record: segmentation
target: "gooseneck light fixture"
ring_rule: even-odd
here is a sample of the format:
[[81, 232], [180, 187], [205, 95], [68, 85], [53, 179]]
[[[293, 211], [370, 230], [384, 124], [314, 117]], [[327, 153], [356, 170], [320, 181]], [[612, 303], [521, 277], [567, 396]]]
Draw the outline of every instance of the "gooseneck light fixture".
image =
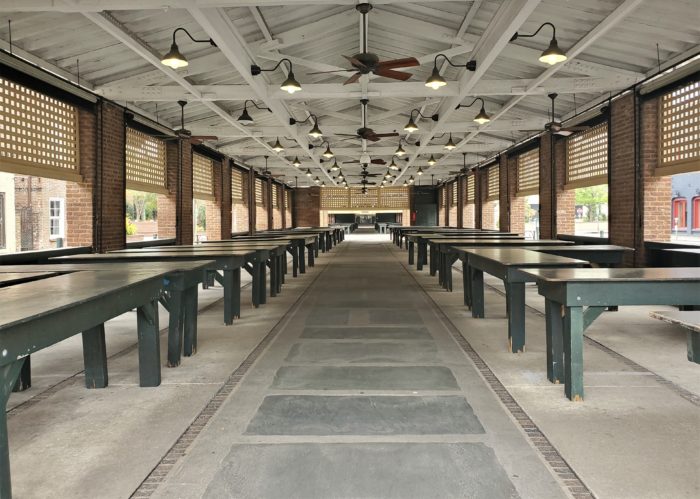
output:
[[478, 101], [482, 102], [481, 103], [481, 108], [479, 112], [473, 120], [479, 124], [484, 124], [490, 121], [490, 116], [486, 113], [484, 105], [484, 101], [481, 97], [477, 97], [469, 104], [458, 104], [455, 109], [465, 108], [466, 107], [470, 107]]
[[263, 69], [259, 66], [255, 65], [251, 65], [251, 72], [253, 76], [257, 76], [262, 72], [275, 71], [284, 61], [289, 65], [289, 70], [287, 78], [280, 86], [280, 89], [292, 94], [303, 89], [294, 77], [292, 62], [286, 58], [282, 58], [273, 68], [267, 69]]
[[431, 155], [427, 162], [429, 166], [432, 166], [436, 164], [437, 162], [437, 160], [433, 157], [435, 156], [431, 154]]
[[470, 71], [476, 71], [476, 60], [471, 60], [464, 64], [454, 64], [446, 55], [441, 53], [435, 56], [433, 69], [430, 77], [426, 80], [425, 85], [426, 86], [436, 90], [447, 85], [446, 81], [440, 74], [438, 66], [438, 60], [441, 56], [450, 65], [454, 67], [463, 67]]
[[451, 151], [455, 149], [457, 147], [453, 141], [451, 133], [450, 133], [448, 142], [444, 145], [444, 148], [449, 151]]
[[403, 139], [401, 137], [399, 140], [399, 144], [394, 154], [397, 156], [401, 157], [406, 154], [406, 151], [403, 149], [402, 144]]
[[414, 184], [415, 180], [414, 176], [412, 175], [411, 175], [408, 180], [409, 185], [410, 184]]
[[553, 33], [548, 48], [544, 50], [539, 58], [540, 61], [545, 63], [551, 65], [566, 61], [567, 57], [563, 51], [559, 47], [556, 38], [556, 27], [550, 22], [544, 22], [532, 35], [524, 35], [517, 32], [511, 37], [510, 42], [514, 41], [519, 38], [530, 38], [536, 36], [544, 26], [548, 26], [552, 28]]
[[292, 161], [292, 165], [298, 168], [301, 166], [301, 162], [299, 161], [298, 156], [295, 156], [294, 160]]
[[185, 28], [179, 27], [173, 31], [171, 48], [169, 52], [161, 59], [161, 63], [173, 69], [176, 69], [188, 66], [188, 61], [180, 51], [176, 43], [176, 32], [183, 31], [193, 42], [200, 43], [208, 43], [212, 46], [216, 47], [217, 46], [213, 39], [207, 39], [199, 40], [192, 37], [192, 36]]
[[414, 115], [416, 115], [425, 118], [429, 118], [436, 122], [437, 122], [439, 118], [439, 114], [435, 114], [428, 116], [422, 114], [419, 109], [413, 109], [410, 114], [409, 122], [407, 124], [404, 128], [404, 130], [410, 133], [417, 131], [419, 129], [417, 125], [414, 120]]
[[337, 162], [337, 159], [335, 159], [333, 165], [331, 165], [330, 170], [334, 172], [340, 170], [340, 167]]
[[244, 108], [242, 113], [237, 119], [238, 122], [244, 125], [248, 125], [254, 122], [253, 118], [251, 117], [247, 110], [247, 105], [250, 103], [256, 108], [260, 110], [266, 110], [269, 112], [273, 112], [268, 108], [263, 106], [259, 106], [252, 100], [246, 100], [244, 103]]
[[394, 170], [400, 170], [399, 166], [395, 163], [394, 157], [392, 155], [392, 159], [391, 162], [388, 166], [389, 169]]
[[421, 167], [419, 167], [417, 171], [416, 170], [416, 174], [419, 176], [422, 176], [424, 172], [423, 171]]
[[307, 177], [311, 177], [312, 175], [312, 173], [308, 167], [305, 173]]
[[327, 145], [327, 146], [326, 150], [322, 153], [322, 156], [328, 159], [330, 159], [334, 157], [334, 153], [331, 151], [329, 142], [328, 141], [324, 141], [319, 145], [321, 146], [325, 144]]
[[306, 119], [302, 121], [296, 120], [294, 118], [290, 118], [289, 121], [290, 125], [301, 124], [313, 119], [314, 123], [313, 127], [308, 133], [308, 135], [314, 138], [319, 138], [323, 136], [321, 131], [318, 126], [318, 119], [316, 115], [310, 114]]

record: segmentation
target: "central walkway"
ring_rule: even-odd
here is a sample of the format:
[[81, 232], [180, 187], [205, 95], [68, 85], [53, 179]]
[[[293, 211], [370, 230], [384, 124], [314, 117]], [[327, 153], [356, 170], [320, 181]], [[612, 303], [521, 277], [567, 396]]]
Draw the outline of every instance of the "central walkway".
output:
[[158, 487], [154, 497], [277, 497], [281, 498], [396, 497], [558, 498], [568, 495], [449, 332], [428, 297], [390, 251], [388, 237], [353, 235], [329, 255], [329, 262], [303, 296], [270, 333], [267, 344], [204, 429]]

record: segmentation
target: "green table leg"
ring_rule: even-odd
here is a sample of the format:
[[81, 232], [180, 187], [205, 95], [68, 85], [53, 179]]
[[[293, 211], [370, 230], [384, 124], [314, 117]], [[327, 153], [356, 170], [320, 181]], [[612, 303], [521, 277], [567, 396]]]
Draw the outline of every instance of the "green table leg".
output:
[[416, 266], [417, 270], [422, 271], [423, 269], [424, 264], [425, 260], [425, 250], [419, 241], [417, 244], [417, 261]]
[[512, 353], [523, 353], [525, 342], [525, 284], [522, 282], [510, 282], [505, 284], [506, 294], [508, 325], [508, 332], [510, 347]]
[[231, 269], [226, 269], [223, 271], [224, 303], [224, 323], [230, 326], [233, 322], [234, 313], [233, 306], [234, 295], [240, 291], [235, 289], [233, 270]]
[[82, 338], [86, 388], [105, 388], [108, 384], [108, 376], [106, 346], [104, 326], [105, 325], [101, 324], [92, 328], [82, 332]]
[[692, 362], [700, 364], [700, 333], [696, 331], [687, 331], [687, 352], [688, 360]]
[[23, 360], [23, 365], [16, 383], [13, 389], [13, 392], [20, 392], [28, 389], [32, 387], [31, 378], [31, 355], [27, 355]]
[[308, 253], [308, 267], [314, 267], [315, 263], [315, 259], [314, 261], [315, 256], [318, 256], [318, 251], [317, 246], [315, 249], [313, 244], [312, 244], [307, 253]]
[[299, 267], [299, 271], [301, 274], [305, 274], [306, 269], [305, 256], [305, 250], [306, 248], [304, 244], [299, 245], [299, 254], [298, 259]]
[[[197, 349], [197, 327], [198, 305], [198, 286], [194, 285], [187, 289], [184, 294], [184, 302], [183, 307], [184, 315], [183, 319], [184, 325], [184, 355], [188, 357], [194, 355]], [[238, 302], [240, 303], [240, 293], [234, 294], [234, 302], [237, 295], [239, 298]], [[240, 272], [239, 279], [240, 281]]]
[[155, 299], [137, 308], [137, 314], [138, 344], [139, 358], [140, 387], [150, 387], [159, 386], [161, 382], [160, 361], [160, 345], [158, 311], [158, 301]]
[[477, 318], [482, 318], [485, 316], [484, 307], [484, 290], [483, 271], [470, 267], [471, 289], [471, 305], [472, 317]]
[[545, 304], [546, 328], [546, 345], [547, 367], [547, 377], [550, 382], [559, 384], [564, 378], [563, 357], [563, 328], [562, 307], [559, 303], [546, 299]]
[[566, 307], [564, 318], [564, 345], [565, 377], [565, 392], [567, 397], [573, 401], [583, 401], [584, 396], [583, 375], [583, 346], [584, 316], [582, 307]]
[[413, 265], [415, 260], [414, 255], [414, 243], [409, 241], [408, 246], [408, 263], [409, 265]]
[[267, 283], [266, 268], [267, 268], [265, 262], [261, 262], [259, 266], [259, 294], [260, 292], [259, 299], [259, 304], [265, 304], [266, 302]]
[[260, 293], [259, 289], [260, 287], [260, 280], [261, 264], [257, 255], [252, 263], [252, 302], [254, 307], [258, 308], [260, 304], [260, 299], [259, 301]]
[[7, 402], [22, 368], [23, 362], [20, 360], [0, 367], [0, 499], [12, 498], [9, 450], [8, 433], [6, 412]]
[[470, 307], [471, 303], [470, 294], [470, 288], [469, 269], [464, 260], [462, 260], [462, 269], [463, 291], [463, 300], [465, 306]]
[[269, 261], [270, 275], [270, 297], [275, 297], [277, 294], [277, 277], [278, 273], [277, 272], [278, 260], [276, 255], [272, 254]]
[[184, 325], [182, 321], [183, 317], [183, 292], [178, 289], [171, 289], [167, 309], [169, 313], [168, 342], [168, 354], [167, 367], [176, 367], [180, 364], [184, 330]]

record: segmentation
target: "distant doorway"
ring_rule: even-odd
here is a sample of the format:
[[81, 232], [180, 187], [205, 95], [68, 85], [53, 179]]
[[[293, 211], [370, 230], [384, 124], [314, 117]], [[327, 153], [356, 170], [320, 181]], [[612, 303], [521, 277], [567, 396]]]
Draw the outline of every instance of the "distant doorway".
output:
[[359, 215], [360, 214], [356, 215], [356, 223], [360, 225], [374, 225], [376, 221], [376, 216], [372, 214], [365, 214]]

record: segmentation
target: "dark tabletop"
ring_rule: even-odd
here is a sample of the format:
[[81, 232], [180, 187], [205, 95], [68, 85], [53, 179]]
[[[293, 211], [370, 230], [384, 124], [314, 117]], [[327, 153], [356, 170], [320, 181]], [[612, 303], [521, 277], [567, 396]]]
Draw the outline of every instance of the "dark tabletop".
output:
[[567, 244], [559, 240], [540, 240], [536, 241], [530, 240], [521, 240], [504, 238], [506, 239], [449, 239], [437, 241], [441, 244], [447, 244], [458, 250], [464, 247], [485, 246], [554, 246]]
[[505, 266], [522, 267], [551, 266], [558, 266], [587, 265], [588, 262], [581, 260], [542, 253], [522, 248], [472, 248], [463, 250], [466, 253], [497, 262]]
[[668, 248], [670, 249], [665, 249], [662, 251], [667, 252], [680, 253], [687, 254], [691, 254], [700, 255], [700, 248]]
[[525, 271], [539, 280], [550, 282], [585, 281], [610, 281], [623, 282], [646, 281], [678, 281], [699, 282], [698, 293], [700, 293], [700, 267], [663, 267], [659, 268], [589, 268], [533, 269]]
[[83, 254], [52, 258], [49, 260], [57, 262], [62, 261], [66, 262], [105, 261], [116, 261], [132, 259], [175, 260], [173, 259], [194, 260], [206, 260], [210, 258], [238, 256], [244, 257], [254, 254], [254, 250], [250, 249], [230, 250], [221, 250], [214, 248], [208, 251], [197, 251], [193, 250], [187, 251], [159, 251], [118, 253], [96, 254]]
[[56, 275], [55, 272], [40, 271], [26, 272], [12, 272], [4, 270], [0, 265], [0, 287], [10, 286], [25, 282], [39, 279]]
[[618, 251], [633, 252], [634, 248], [612, 245], [587, 245], [565, 244], [567, 245], [555, 246], [551, 246], [547, 245], [539, 247], [537, 246], [528, 246], [528, 250], [536, 251], [543, 250], [570, 251], [574, 252], [583, 251], [608, 252], [616, 252]]
[[65, 260], [52, 259], [51, 263], [23, 265], [0, 265], [0, 273], [7, 272], [25, 273], [44, 272], [61, 273], [83, 271], [114, 271], [125, 270], [138, 272], [139, 271], [162, 271], [167, 272], [201, 270], [210, 265], [213, 261], [201, 260], [178, 261], [130, 262], [102, 262], [98, 261], [85, 263], [71, 263]]

